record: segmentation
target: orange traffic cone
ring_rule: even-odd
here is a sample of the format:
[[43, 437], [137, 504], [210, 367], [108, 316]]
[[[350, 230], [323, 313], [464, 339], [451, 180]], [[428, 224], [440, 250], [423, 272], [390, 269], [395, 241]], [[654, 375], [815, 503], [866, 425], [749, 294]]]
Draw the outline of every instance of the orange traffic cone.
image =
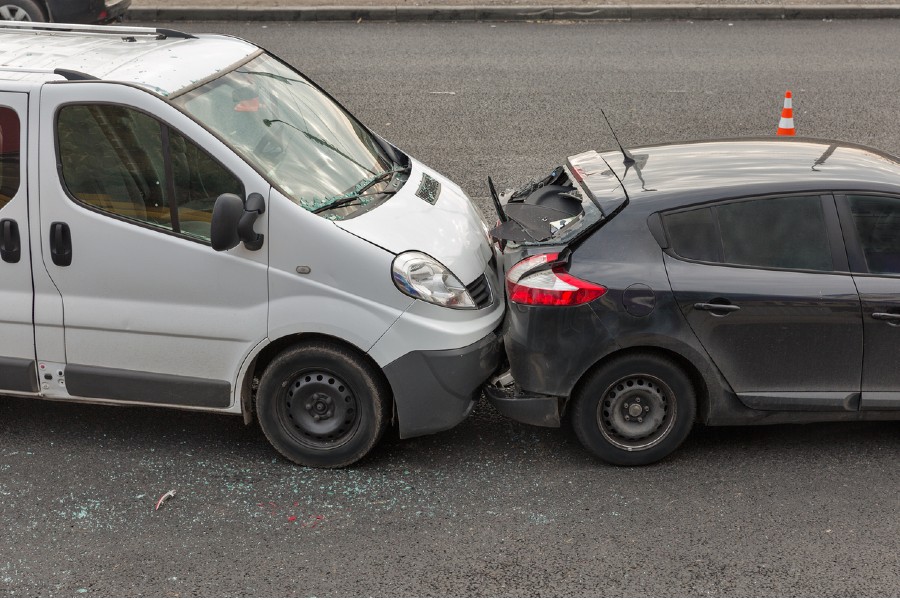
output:
[[792, 98], [792, 94], [789, 89], [785, 94], [784, 105], [776, 136], [795, 136], [795, 129], [793, 119]]

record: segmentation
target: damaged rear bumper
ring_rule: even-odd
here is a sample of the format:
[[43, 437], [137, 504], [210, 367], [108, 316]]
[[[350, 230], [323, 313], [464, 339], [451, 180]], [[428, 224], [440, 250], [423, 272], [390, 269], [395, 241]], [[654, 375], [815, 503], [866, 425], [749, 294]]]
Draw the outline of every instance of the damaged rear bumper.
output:
[[525, 392], [515, 385], [508, 371], [491, 380], [484, 388], [484, 392], [487, 398], [502, 415], [517, 421], [532, 425], [548, 427], [560, 427], [560, 398]]

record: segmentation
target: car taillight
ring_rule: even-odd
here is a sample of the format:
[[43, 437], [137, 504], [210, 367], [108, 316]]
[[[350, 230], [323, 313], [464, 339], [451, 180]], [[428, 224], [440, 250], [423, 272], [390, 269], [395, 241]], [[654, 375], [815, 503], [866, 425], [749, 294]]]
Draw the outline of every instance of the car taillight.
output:
[[542, 254], [529, 257], [516, 264], [507, 272], [506, 283], [509, 299], [517, 304], [552, 306], [569, 306], [587, 303], [604, 295], [607, 290], [604, 286], [576, 278], [568, 273], [564, 264], [553, 265], [558, 259], [558, 254]]

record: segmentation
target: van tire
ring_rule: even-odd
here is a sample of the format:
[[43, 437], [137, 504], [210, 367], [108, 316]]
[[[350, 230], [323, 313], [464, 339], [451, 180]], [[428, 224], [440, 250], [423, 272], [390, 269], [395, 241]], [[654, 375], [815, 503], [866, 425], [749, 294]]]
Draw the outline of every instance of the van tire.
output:
[[574, 394], [571, 418], [576, 435], [585, 447], [606, 462], [624, 466], [646, 465], [663, 459], [679, 447], [691, 430], [696, 417], [696, 394], [688, 375], [675, 364], [665, 358], [652, 354], [634, 354], [615, 358], [593, 371]]
[[[41, 6], [32, 0], [0, 0], [0, 20], [32, 21], [33, 22], [44, 22], [48, 21], [44, 11]], [[27, 15], [27, 19], [21, 19], [22, 14]]]
[[389, 419], [390, 391], [379, 372], [356, 353], [337, 344], [319, 342], [294, 347], [277, 356], [263, 372], [257, 394], [256, 409], [261, 428], [273, 447], [288, 459], [303, 466], [329, 468], [344, 467], [360, 460], [374, 447], [383, 434]]

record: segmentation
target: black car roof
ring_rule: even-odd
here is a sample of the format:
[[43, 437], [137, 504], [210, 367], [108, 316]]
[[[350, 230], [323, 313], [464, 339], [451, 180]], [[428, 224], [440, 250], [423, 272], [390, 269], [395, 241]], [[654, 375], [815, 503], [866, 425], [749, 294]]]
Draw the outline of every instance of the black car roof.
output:
[[630, 149], [637, 162], [626, 169], [620, 152], [604, 152], [603, 157], [622, 179], [632, 203], [641, 203], [654, 210], [684, 204], [736, 197], [781, 193], [836, 191], [876, 191], [900, 194], [900, 159], [868, 147], [837, 141], [797, 138], [755, 138], [672, 143]]

